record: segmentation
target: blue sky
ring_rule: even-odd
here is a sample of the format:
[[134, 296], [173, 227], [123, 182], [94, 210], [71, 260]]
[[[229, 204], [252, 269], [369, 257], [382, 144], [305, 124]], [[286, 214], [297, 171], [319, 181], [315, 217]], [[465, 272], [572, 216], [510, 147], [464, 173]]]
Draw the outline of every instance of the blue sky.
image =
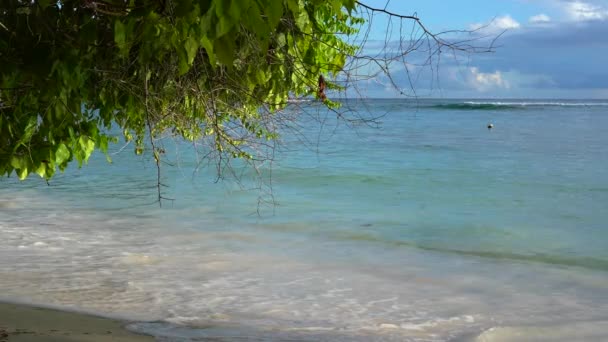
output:
[[[444, 51], [440, 61], [434, 60], [432, 64], [422, 68], [420, 61], [427, 56], [423, 53], [412, 53], [406, 57], [405, 62], [391, 64], [390, 69], [394, 83], [398, 84], [406, 94], [413, 95], [405, 69], [410, 70], [410, 79], [414, 78], [414, 88], [417, 96], [463, 97], [475, 98], [608, 98], [608, 0], [470, 0], [448, 1], [431, 0], [419, 1], [391, 0], [387, 6], [387, 10], [403, 14], [417, 14], [431, 31], [437, 32], [449, 29], [479, 29], [475, 33], [457, 36], [450, 39], [466, 39], [495, 36], [505, 31], [497, 42], [497, 50], [493, 53], [468, 54], [464, 53], [451, 54]], [[379, 75], [367, 81], [368, 86], [359, 86], [368, 97], [397, 95], [386, 76]], [[387, 23], [386, 17], [375, 15], [367, 49], [372, 52], [374, 47], [383, 46]], [[399, 29], [397, 22], [393, 21], [391, 44], [395, 44], [399, 36], [409, 36], [409, 27]], [[361, 0], [367, 5], [384, 8], [387, 0]], [[480, 40], [477, 45], [488, 44], [489, 40]]]

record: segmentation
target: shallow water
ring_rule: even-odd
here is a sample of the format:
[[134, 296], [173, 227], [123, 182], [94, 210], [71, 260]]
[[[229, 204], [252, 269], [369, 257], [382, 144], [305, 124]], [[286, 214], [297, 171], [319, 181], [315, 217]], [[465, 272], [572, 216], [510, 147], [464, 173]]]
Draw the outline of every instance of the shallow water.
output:
[[[153, 334], [168, 341], [214, 337], [226, 340], [463, 341], [520, 341], [549, 339], [598, 341], [608, 339], [608, 227], [608, 154], [607, 150], [608, 103], [586, 101], [419, 101], [373, 100], [366, 104], [350, 103], [366, 115], [381, 116], [379, 126], [337, 124], [328, 113], [323, 126], [308, 124], [300, 131], [310, 144], [304, 145], [293, 136], [288, 136], [272, 167], [273, 205], [258, 205], [259, 190], [244, 191], [230, 179], [216, 183], [212, 168], [193, 173], [196, 164], [189, 146], [166, 144], [180, 167], [165, 167], [166, 196], [177, 199], [159, 208], [155, 203], [155, 170], [148, 157], [135, 157], [129, 148], [114, 156], [112, 166], [98, 155], [83, 170], [71, 169], [47, 185], [36, 178], [20, 183], [13, 179], [0, 179], [0, 299], [31, 302], [144, 321], [131, 325], [132, 329]], [[255, 184], [244, 170], [243, 184]]]

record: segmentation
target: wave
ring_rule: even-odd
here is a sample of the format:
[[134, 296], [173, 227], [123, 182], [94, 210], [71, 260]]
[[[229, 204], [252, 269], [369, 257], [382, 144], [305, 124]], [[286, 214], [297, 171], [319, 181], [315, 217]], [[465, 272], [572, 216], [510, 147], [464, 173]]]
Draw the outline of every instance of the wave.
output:
[[353, 241], [362, 241], [374, 243], [378, 243], [395, 247], [403, 247], [414, 248], [431, 252], [450, 254], [473, 257], [477, 257], [502, 261], [546, 264], [565, 267], [579, 267], [592, 270], [608, 271], [608, 260], [603, 258], [590, 257], [586, 256], [564, 256], [546, 253], [522, 253], [502, 251], [478, 250], [474, 250], [460, 249], [426, 244], [400, 240], [386, 240], [370, 234], [353, 233], [351, 234], [336, 234], [336, 237]]
[[468, 256], [479, 257], [498, 260], [505, 260], [523, 262], [528, 262], [555, 265], [556, 266], [571, 266], [594, 270], [608, 271], [608, 260], [597, 258], [584, 256], [576, 257], [568, 257], [544, 253], [528, 254], [521, 254], [513, 252], [487, 251], [481, 250], [477, 251], [471, 250], [464, 250], [418, 245], [415, 247], [425, 250]]
[[532, 107], [536, 108], [541, 107], [608, 107], [608, 102], [529, 102], [486, 102], [466, 101], [468, 102], [455, 103], [451, 103], [431, 105], [430, 108], [457, 110], [495, 110], [518, 109], [524, 109], [528, 107]]
[[480, 102], [469, 101], [464, 104], [477, 105], [486, 105], [503, 106], [507, 106], [526, 107], [531, 106], [556, 107], [603, 107], [608, 106], [608, 102], [541, 102], [537, 101], [529, 102]]
[[453, 103], [449, 104], [440, 104], [429, 106], [435, 109], [460, 110], [496, 110], [517, 109], [521, 109], [521, 106], [502, 104], [501, 105], [489, 103]]
[[502, 106], [525, 107], [608, 107], [608, 102], [599, 102], [595, 101], [591, 102], [551, 102], [553, 101], [545, 102], [538, 101], [524, 102], [509, 101], [505, 102], [482, 102], [468, 101], [464, 104], [475, 105], [482, 105]]
[[463, 110], [495, 110], [520, 109], [546, 107], [608, 107], [608, 102], [484, 102], [466, 101], [468, 102], [450, 103], [438, 104], [429, 106], [432, 108], [440, 109]]

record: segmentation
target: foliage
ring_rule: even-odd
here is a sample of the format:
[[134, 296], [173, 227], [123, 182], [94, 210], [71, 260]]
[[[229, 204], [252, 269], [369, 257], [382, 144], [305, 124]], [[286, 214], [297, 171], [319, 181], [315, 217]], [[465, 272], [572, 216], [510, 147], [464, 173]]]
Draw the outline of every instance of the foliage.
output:
[[210, 139], [213, 150], [232, 157], [253, 158], [246, 144], [251, 139], [274, 139], [273, 115], [286, 105], [289, 96], [314, 96], [330, 107], [336, 105], [327, 99], [322, 89], [336, 87], [335, 79], [356, 49], [345, 37], [354, 34], [362, 19], [358, 18], [355, 0], [1, 0], [0, 13], [0, 175], [9, 175], [14, 172], [22, 179], [34, 172], [47, 180], [74, 160], [81, 166], [97, 148], [108, 155], [108, 144], [117, 141], [109, 132], [120, 128], [126, 140], [134, 142], [135, 153], [140, 154], [148, 147], [158, 163], [163, 150], [154, 144], [156, 138], [168, 132], [187, 140]]

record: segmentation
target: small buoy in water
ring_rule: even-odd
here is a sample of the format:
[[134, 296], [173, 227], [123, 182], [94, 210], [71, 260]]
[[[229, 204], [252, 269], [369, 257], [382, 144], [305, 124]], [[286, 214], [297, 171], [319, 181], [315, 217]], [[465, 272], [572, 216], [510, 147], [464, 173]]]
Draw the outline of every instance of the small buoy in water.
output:
[[495, 126], [491, 123], [489, 123], [487, 126], [488, 129], [491, 129]]

